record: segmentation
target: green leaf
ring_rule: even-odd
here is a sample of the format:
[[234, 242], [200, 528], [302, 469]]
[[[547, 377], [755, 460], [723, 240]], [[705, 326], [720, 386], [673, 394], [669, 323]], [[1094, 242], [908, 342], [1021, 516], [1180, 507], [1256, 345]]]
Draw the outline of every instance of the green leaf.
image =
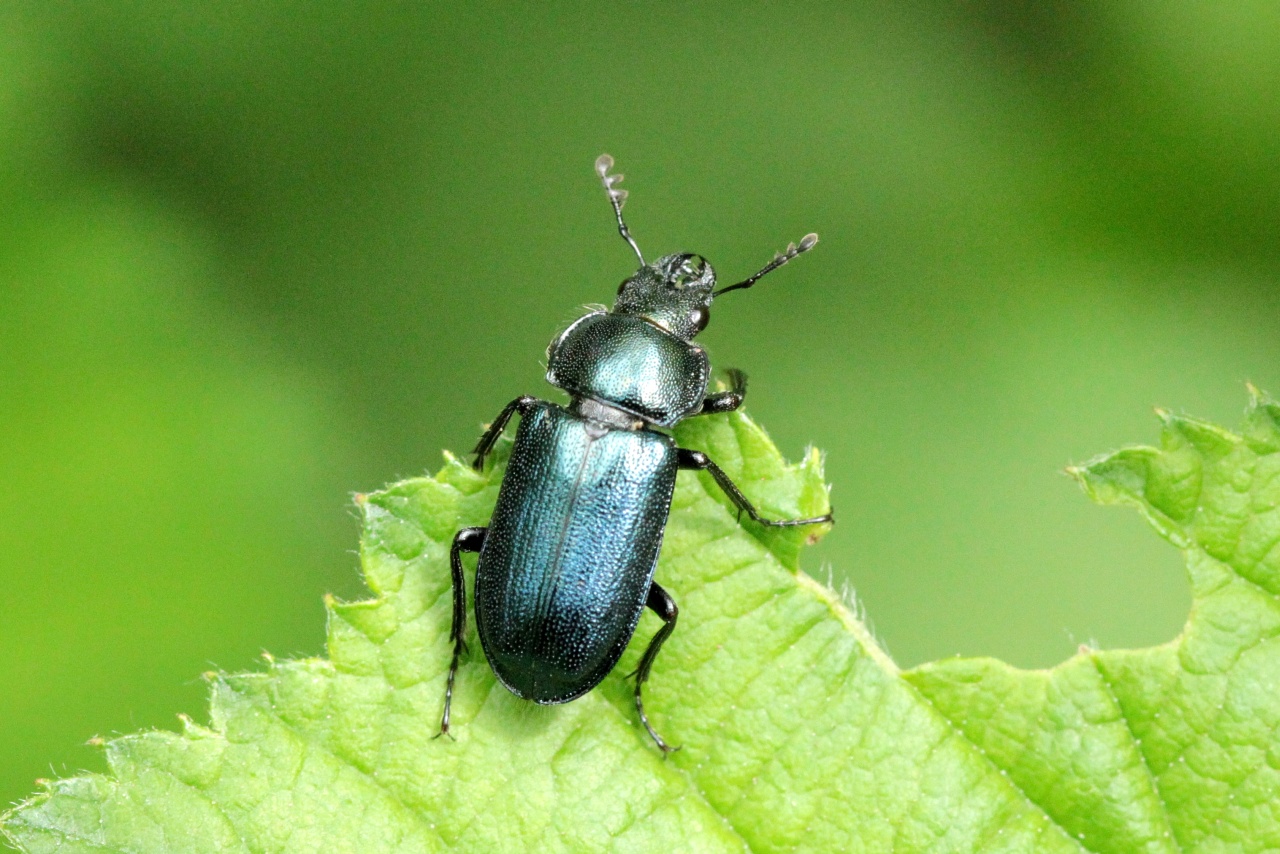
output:
[[[475, 643], [459, 674], [454, 711], [457, 740], [435, 739], [449, 654], [449, 541], [458, 527], [487, 521], [508, 444], [492, 470], [479, 475], [451, 458], [436, 477], [405, 481], [358, 500], [365, 519], [361, 558], [373, 601], [329, 604], [329, 658], [270, 663], [266, 673], [212, 676], [211, 726], [127, 736], [104, 743], [111, 773], [58, 781], [4, 818], [10, 839], [27, 851], [251, 851], [622, 850], [1091, 851], [1268, 850], [1280, 846], [1280, 739], [1280, 407], [1256, 393], [1243, 435], [1166, 414], [1161, 447], [1125, 449], [1071, 470], [1096, 501], [1133, 505], [1186, 555], [1195, 603], [1183, 635], [1163, 647], [1125, 652], [1087, 649], [1050, 671], [1021, 671], [992, 659], [948, 660], [901, 673], [838, 595], [797, 570], [799, 550], [816, 532], [739, 526], [731, 507], [706, 476], [682, 474], [657, 575], [681, 605], [681, 623], [659, 658], [645, 696], [656, 726], [685, 749], [664, 761], [638, 727], [625, 674], [658, 622], [647, 615], [623, 665], [590, 695], [563, 707], [532, 707], [498, 687]], [[760, 429], [742, 415], [700, 418], [677, 431], [681, 444], [708, 451], [771, 516], [813, 515], [828, 506], [817, 452], [788, 467]]]

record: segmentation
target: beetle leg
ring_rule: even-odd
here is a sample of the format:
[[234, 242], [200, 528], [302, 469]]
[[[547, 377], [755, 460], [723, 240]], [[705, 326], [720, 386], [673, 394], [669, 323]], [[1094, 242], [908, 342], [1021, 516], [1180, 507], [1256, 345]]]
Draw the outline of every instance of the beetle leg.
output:
[[722, 469], [717, 466], [705, 453], [690, 449], [678, 448], [678, 468], [689, 470], [706, 470], [716, 483], [726, 494], [738, 510], [739, 520], [744, 512], [758, 524], [775, 527], [790, 527], [834, 522], [832, 514], [828, 513], [818, 517], [786, 520], [772, 520], [761, 517], [756, 509]]
[[449, 735], [452, 694], [460, 657], [466, 650], [465, 636], [466, 628], [466, 602], [465, 579], [460, 555], [463, 551], [479, 553], [488, 529], [483, 527], [462, 528], [454, 538], [451, 549], [450, 558], [452, 579], [453, 605], [452, 625], [450, 637], [454, 645], [451, 663], [447, 679], [443, 715], [439, 735]]
[[642, 698], [642, 686], [647, 680], [654, 661], [662, 645], [674, 630], [678, 615], [678, 607], [666, 591], [656, 583], [651, 583], [647, 599], [646, 606], [652, 610], [663, 620], [664, 624], [649, 643], [636, 670], [635, 703], [641, 722], [664, 756], [679, 749], [666, 743], [651, 725], [644, 709]]
[[505, 429], [512, 415], [518, 411], [523, 417], [533, 405], [542, 402], [531, 396], [521, 396], [508, 403], [487, 429], [473, 450], [476, 458], [472, 466], [478, 471], [483, 469], [484, 459]]
[[730, 390], [711, 394], [704, 397], [702, 407], [697, 414], [709, 414], [731, 412], [741, 407], [744, 401], [747, 388], [747, 378], [745, 373], [737, 369], [729, 369], [727, 373], [730, 383]]

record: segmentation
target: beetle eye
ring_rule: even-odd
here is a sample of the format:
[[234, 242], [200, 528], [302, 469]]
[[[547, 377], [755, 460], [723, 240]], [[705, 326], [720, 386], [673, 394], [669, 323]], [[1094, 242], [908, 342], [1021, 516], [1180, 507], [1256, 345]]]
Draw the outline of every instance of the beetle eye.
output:
[[703, 331], [706, 327], [709, 321], [709, 310], [704, 307], [698, 307], [691, 313], [690, 318], [692, 324], [697, 332]]
[[618, 287], [617, 294], [620, 296], [626, 287], [628, 283], [629, 279], [624, 279]]

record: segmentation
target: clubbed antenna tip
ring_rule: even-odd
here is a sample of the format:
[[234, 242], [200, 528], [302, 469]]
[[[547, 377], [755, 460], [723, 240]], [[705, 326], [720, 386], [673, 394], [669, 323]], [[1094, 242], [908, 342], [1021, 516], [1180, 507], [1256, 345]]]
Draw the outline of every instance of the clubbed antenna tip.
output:
[[624, 189], [618, 188], [616, 185], [622, 182], [625, 176], [621, 174], [613, 175], [609, 174], [614, 165], [614, 159], [609, 154], [603, 154], [596, 159], [595, 170], [611, 201], [615, 203], [620, 208], [627, 198], [628, 192]]
[[784, 265], [797, 256], [812, 249], [820, 240], [816, 233], [808, 233], [797, 243], [789, 243], [787, 247], [783, 252], [777, 253], [772, 261], [756, 273], [741, 282], [715, 291], [712, 296], [717, 296], [733, 290], [749, 288], [765, 275]]
[[614, 159], [608, 153], [600, 155], [595, 162], [594, 168], [604, 187], [615, 212], [619, 233], [630, 246], [639, 260], [642, 267], [645, 263], [643, 256], [636, 243], [630, 234], [622, 215], [622, 208], [628, 195], [627, 191], [616, 186], [624, 179], [624, 175], [620, 174], [614, 175], [609, 173], [614, 165]]

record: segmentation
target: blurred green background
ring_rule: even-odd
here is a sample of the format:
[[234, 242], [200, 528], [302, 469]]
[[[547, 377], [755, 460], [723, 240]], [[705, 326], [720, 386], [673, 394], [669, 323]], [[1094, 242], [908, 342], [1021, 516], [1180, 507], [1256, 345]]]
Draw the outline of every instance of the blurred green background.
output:
[[645, 252], [700, 251], [731, 281], [809, 230], [823, 234], [819, 249], [755, 289], [719, 302], [705, 340], [716, 365], [743, 367], [752, 378], [749, 408], [793, 458], [810, 442], [825, 449], [840, 524], [807, 561], [813, 575], [852, 585], [886, 647], [905, 666], [940, 656], [994, 654], [1025, 666], [1051, 666], [1086, 641], [1109, 647], [1163, 642], [1179, 631], [1189, 600], [1179, 558], [1133, 514], [1093, 507], [1061, 472], [1064, 464], [1156, 435], [1155, 404], [1236, 424], [1248, 381], [1280, 392], [1280, 50], [1280, 12], [1273, 3], [874, 3], [832, 6], [637, 4], [530, 6], [384, 3], [49, 2], [0, 9], [0, 718], [0, 804], [29, 793], [34, 778], [102, 766], [86, 738], [172, 724], [176, 711], [203, 718], [202, 670], [251, 668], [262, 649], [283, 656], [322, 652], [324, 592], [359, 597], [350, 493], [437, 467], [443, 447], [463, 452], [504, 403], [519, 393], [547, 394], [540, 361], [547, 341], [586, 303], [606, 301], [633, 267], [590, 166], [606, 150], [628, 176], [630, 224]]

